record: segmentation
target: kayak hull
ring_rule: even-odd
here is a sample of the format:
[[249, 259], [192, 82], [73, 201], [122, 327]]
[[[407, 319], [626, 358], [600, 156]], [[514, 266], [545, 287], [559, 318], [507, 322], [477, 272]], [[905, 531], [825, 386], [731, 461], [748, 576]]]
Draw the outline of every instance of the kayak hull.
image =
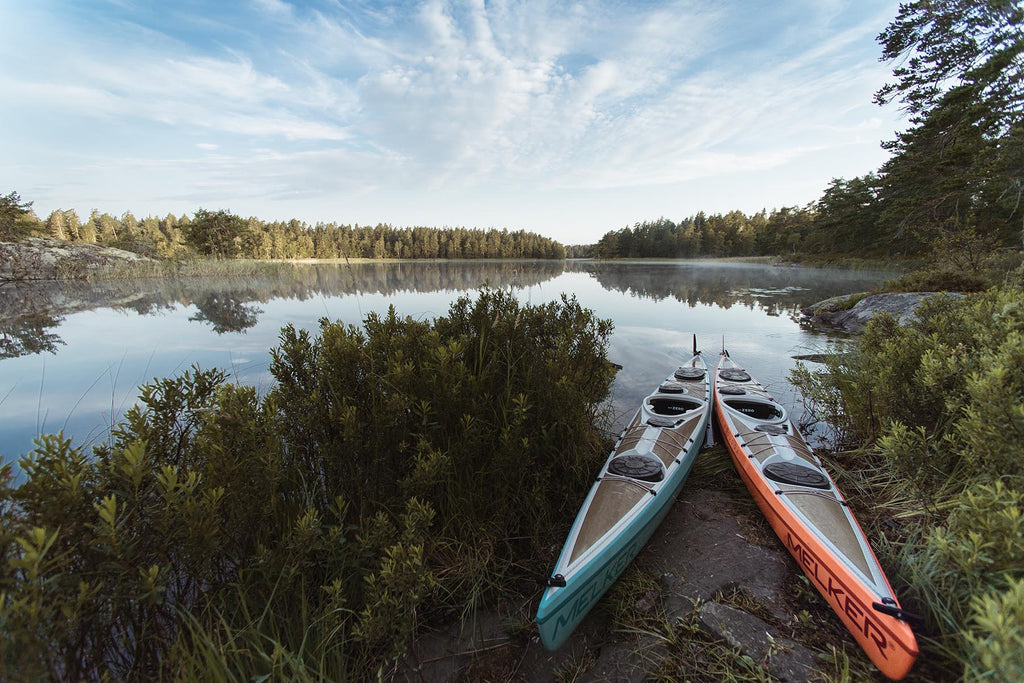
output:
[[[906, 675], [918, 657], [918, 646], [908, 623], [890, 614], [899, 607], [892, 590], [864, 534], [833, 481], [782, 408], [763, 387], [736, 365], [727, 355], [722, 354], [716, 374], [714, 409], [722, 435], [741, 478], [782, 543], [875, 665], [886, 676], [897, 681]], [[723, 379], [723, 369], [733, 379]], [[878, 611], [877, 604], [890, 612]]]
[[[641, 550], [667, 514], [682, 487], [705, 437], [711, 409], [710, 372], [698, 353], [659, 385], [658, 389], [647, 397], [629, 425], [623, 431], [590, 490], [574, 522], [538, 608], [537, 623], [541, 641], [550, 651], [559, 648], [582, 620]], [[661, 471], [653, 474], [642, 469], [648, 466]], [[636, 468], [620, 470], [622, 461]]]

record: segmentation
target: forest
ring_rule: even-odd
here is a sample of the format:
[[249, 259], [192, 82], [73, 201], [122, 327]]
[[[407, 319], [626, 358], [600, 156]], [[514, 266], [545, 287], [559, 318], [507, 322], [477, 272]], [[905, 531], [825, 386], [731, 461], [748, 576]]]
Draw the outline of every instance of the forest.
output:
[[137, 218], [129, 210], [118, 217], [94, 209], [84, 223], [73, 209], [52, 211], [43, 222], [34, 216], [30, 202], [24, 202], [16, 191], [0, 197], [0, 241], [12, 241], [35, 235], [118, 248], [155, 258], [178, 258], [194, 256], [258, 259], [468, 259], [493, 258], [564, 259], [566, 250], [558, 242], [528, 231], [488, 230], [459, 228], [396, 227], [386, 224], [367, 226], [327, 223], [308, 224], [297, 220], [269, 222], [252, 217], [244, 218], [228, 211], [199, 209], [192, 215]]

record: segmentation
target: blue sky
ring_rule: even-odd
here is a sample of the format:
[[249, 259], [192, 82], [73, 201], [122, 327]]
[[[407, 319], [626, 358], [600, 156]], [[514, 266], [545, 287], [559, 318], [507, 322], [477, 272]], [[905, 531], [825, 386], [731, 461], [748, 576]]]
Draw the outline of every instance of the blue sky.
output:
[[817, 199], [832, 177], [853, 177], [877, 169], [887, 157], [880, 144], [906, 125], [895, 107], [878, 108], [871, 96], [891, 74], [874, 39], [896, 14], [898, 2], [871, 0], [739, 0], [672, 2], [347, 2], [340, 0], [141, 1], [129, 0], [0, 0], [0, 194], [16, 189], [42, 219], [55, 208], [151, 215], [225, 209], [244, 216], [349, 223], [527, 229], [570, 244], [594, 242], [607, 231], [662, 216], [677, 220], [695, 213], [802, 205]]

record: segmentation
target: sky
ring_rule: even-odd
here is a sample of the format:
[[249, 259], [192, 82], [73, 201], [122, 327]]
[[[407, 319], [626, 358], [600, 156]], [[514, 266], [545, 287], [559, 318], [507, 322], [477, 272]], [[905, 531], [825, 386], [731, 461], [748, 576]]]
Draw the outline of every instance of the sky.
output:
[[896, 0], [481, 1], [376, 2], [333, 0], [0, 0], [0, 195], [17, 190], [42, 219], [55, 209], [162, 216], [220, 209], [268, 220], [527, 230], [570, 244], [594, 243], [604, 234], [642, 221], [739, 210], [749, 213], [814, 202], [833, 178], [851, 178], [878, 169], [888, 156], [879, 144], [907, 126], [896, 107], [874, 105], [872, 95], [892, 76], [875, 39], [897, 12]]

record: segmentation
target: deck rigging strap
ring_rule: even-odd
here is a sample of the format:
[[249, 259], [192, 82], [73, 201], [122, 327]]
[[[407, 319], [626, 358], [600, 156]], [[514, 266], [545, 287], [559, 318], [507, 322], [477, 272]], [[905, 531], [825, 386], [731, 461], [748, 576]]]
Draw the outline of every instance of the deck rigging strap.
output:
[[775, 444], [769, 444], [764, 446], [759, 450], [755, 452], [749, 445], [747, 446], [750, 451], [748, 457], [757, 457], [762, 453], [769, 450], [775, 450]]
[[835, 503], [843, 507], [848, 507], [848, 503], [825, 492], [813, 490], [778, 489], [774, 491], [777, 496], [781, 496], [785, 495], [789, 496], [796, 495], [811, 495], [823, 498], [827, 500]]
[[622, 481], [633, 485], [655, 496], [657, 493], [653, 490], [653, 486], [646, 483], [629, 477], [617, 475], [612, 473], [607, 473], [598, 478], [598, 481]]

